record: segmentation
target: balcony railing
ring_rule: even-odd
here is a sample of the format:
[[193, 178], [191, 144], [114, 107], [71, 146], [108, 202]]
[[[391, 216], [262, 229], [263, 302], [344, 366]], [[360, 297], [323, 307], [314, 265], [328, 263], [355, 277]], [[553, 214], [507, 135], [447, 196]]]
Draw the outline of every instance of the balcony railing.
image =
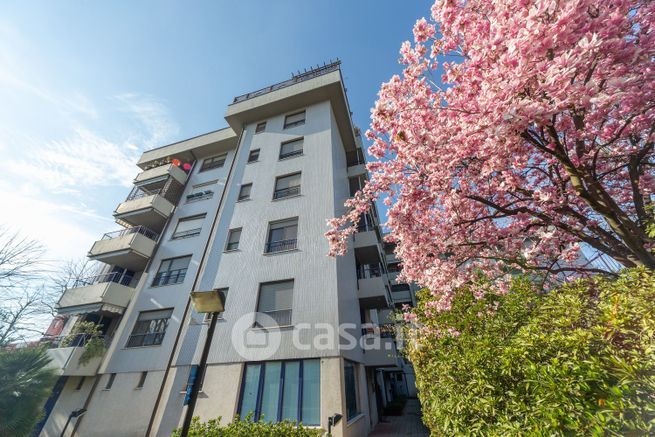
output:
[[111, 232], [104, 234], [101, 240], [108, 240], [122, 237], [128, 235], [132, 234], [137, 233], [141, 234], [150, 239], [156, 241], [159, 235], [155, 232], [144, 226], [138, 226]]
[[396, 325], [391, 323], [386, 323], [388, 324], [376, 325], [371, 324], [366, 327], [362, 327], [362, 335], [378, 335], [382, 338], [395, 338], [396, 334]]
[[347, 161], [347, 166], [354, 166], [364, 164], [366, 163], [363, 153], [361, 149], [357, 149], [353, 151], [351, 151], [346, 153]]
[[366, 279], [371, 278], [383, 276], [382, 275], [384, 271], [380, 265], [360, 265], [357, 269], [357, 279]]
[[108, 282], [117, 283], [125, 286], [129, 286], [134, 276], [130, 273], [124, 272], [121, 273], [117, 272], [111, 272], [113, 273], [108, 273], [89, 277], [76, 280], [73, 284], [72, 288], [76, 288], [89, 286], [102, 283], [110, 283]]
[[261, 316], [264, 314], [269, 317], [279, 326], [286, 326], [291, 325], [291, 320], [292, 312], [291, 308], [286, 310], [267, 311], [261, 312], [257, 312], [256, 315], [255, 327], [268, 327], [276, 325], [271, 325], [271, 321], [267, 317]]
[[126, 201], [129, 201], [158, 194], [162, 192], [162, 188], [158, 189], [151, 190], [141, 187], [134, 187], [126, 199]]
[[265, 253], [271, 253], [283, 251], [292, 250], [297, 248], [297, 239], [287, 239], [289, 240], [272, 241], [266, 243]]
[[40, 343], [45, 345], [49, 349], [53, 349], [67, 347], [83, 347], [91, 338], [99, 338], [103, 339], [106, 347], [110, 345], [113, 336], [103, 335], [84, 334], [82, 333], [73, 336], [63, 344], [65, 339], [69, 339], [69, 336], [63, 336], [45, 337], [40, 340]]
[[152, 286], [160, 286], [179, 283], [183, 282], [188, 268], [184, 268], [180, 269], [162, 272], [157, 273], [153, 281]]
[[294, 196], [296, 196], [300, 194], [300, 185], [296, 185], [298, 186], [293, 186], [286, 188], [275, 190], [273, 195], [273, 199], [279, 199]]
[[302, 155], [303, 151], [302, 149], [298, 150], [295, 150], [287, 152], [281, 153], [280, 152], [279, 158], [280, 160], [299, 155]]
[[232, 104], [240, 103], [249, 99], [263, 95], [313, 78], [338, 70], [339, 68], [340, 61], [338, 60], [329, 64], [321, 66], [299, 74], [293, 74], [291, 79], [281, 82], [259, 90], [235, 97]]

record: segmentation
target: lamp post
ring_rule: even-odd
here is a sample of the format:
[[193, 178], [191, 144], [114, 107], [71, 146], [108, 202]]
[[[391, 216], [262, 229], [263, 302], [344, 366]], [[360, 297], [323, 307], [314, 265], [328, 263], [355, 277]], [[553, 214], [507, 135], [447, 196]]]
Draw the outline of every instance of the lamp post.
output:
[[70, 413], [68, 418], [64, 426], [60, 435], [60, 437], [64, 437], [67, 428], [70, 422], [73, 418], [76, 418], [81, 416], [87, 411], [84, 407], [79, 409], [75, 410]]
[[187, 437], [191, 423], [200, 387], [200, 384], [203, 379], [207, 360], [217, 320], [217, 314], [224, 311], [225, 295], [223, 292], [216, 290], [208, 291], [192, 291], [190, 297], [193, 305], [197, 313], [208, 313], [212, 315], [204, 345], [196, 377], [193, 383], [188, 405], [186, 411], [181, 433], [181, 437]]

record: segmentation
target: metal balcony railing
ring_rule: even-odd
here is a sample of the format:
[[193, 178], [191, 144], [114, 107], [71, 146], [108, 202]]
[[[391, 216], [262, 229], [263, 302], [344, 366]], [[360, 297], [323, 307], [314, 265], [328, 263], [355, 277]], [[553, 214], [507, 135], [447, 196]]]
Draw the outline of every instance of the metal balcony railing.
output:
[[353, 166], [364, 164], [366, 163], [363, 153], [361, 149], [355, 149], [357, 150], [347, 152], [346, 154], [347, 160], [347, 165], [348, 167]]
[[298, 150], [295, 150], [287, 152], [281, 153], [280, 152], [279, 158], [280, 160], [299, 155], [302, 155], [303, 151], [302, 149]]
[[108, 282], [117, 283], [125, 286], [129, 286], [134, 276], [130, 273], [124, 272], [121, 273], [117, 272], [113, 272], [109, 273], [78, 279], [74, 282], [72, 288], [76, 288], [89, 286], [101, 283], [110, 283]]
[[108, 240], [118, 238], [123, 236], [132, 234], [137, 233], [141, 234], [154, 241], [156, 241], [159, 235], [155, 232], [144, 226], [138, 226], [111, 232], [104, 234], [101, 240]]
[[293, 186], [286, 188], [274, 190], [273, 199], [279, 199], [294, 196], [296, 196], [300, 194], [300, 185], [296, 185], [298, 186]]
[[291, 79], [281, 82], [259, 90], [235, 97], [232, 104], [240, 103], [249, 99], [263, 95], [304, 81], [312, 79], [339, 69], [340, 61], [338, 60], [329, 64], [310, 69], [309, 71], [297, 74], [293, 74]]
[[384, 324], [380, 325], [376, 325], [371, 323], [361, 329], [363, 335], [378, 335], [382, 338], [395, 338], [397, 328], [395, 324], [391, 323]]
[[152, 286], [160, 286], [179, 283], [183, 282], [188, 268], [184, 268], [180, 269], [162, 272], [157, 273], [153, 280]]
[[272, 241], [266, 243], [265, 253], [271, 253], [283, 251], [297, 249], [297, 239], [289, 239], [287, 240]]
[[62, 344], [69, 336], [62, 336], [46, 337], [41, 339], [40, 343], [45, 345], [49, 349], [53, 349], [65, 347], [83, 347], [92, 337], [101, 338], [104, 340], [105, 346], [109, 346], [113, 337], [108, 335], [81, 334], [76, 335], [64, 344]]
[[385, 272], [380, 265], [360, 265], [357, 269], [357, 279], [366, 279], [370, 278], [379, 277]]
[[266, 317], [261, 316], [264, 314], [273, 319], [273, 320], [277, 326], [287, 326], [291, 324], [292, 309], [286, 309], [288, 310], [265, 311], [256, 313], [256, 317], [255, 326], [262, 327], [268, 327], [276, 325], [271, 325], [271, 321]]
[[134, 187], [126, 199], [126, 201], [129, 201], [158, 194], [162, 193], [162, 188], [150, 190], [142, 187]]

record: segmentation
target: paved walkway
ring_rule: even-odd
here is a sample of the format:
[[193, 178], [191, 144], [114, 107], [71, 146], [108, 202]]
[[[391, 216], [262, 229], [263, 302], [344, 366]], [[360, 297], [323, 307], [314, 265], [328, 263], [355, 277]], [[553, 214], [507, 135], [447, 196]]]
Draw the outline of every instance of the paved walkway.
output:
[[429, 436], [429, 431], [423, 424], [421, 420], [421, 410], [419, 401], [416, 399], [408, 399], [407, 403], [404, 409], [402, 416], [384, 416], [384, 422], [380, 421], [369, 435], [369, 437], [382, 437], [401, 436], [424, 437]]

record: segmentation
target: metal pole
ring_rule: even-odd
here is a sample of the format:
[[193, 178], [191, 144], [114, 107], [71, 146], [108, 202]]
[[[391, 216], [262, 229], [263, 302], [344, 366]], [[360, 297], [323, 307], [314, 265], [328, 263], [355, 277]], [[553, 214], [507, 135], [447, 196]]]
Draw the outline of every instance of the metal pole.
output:
[[208, 330], [203, 349], [197, 375], [193, 383], [192, 390], [188, 406], [186, 412], [181, 433], [181, 437], [187, 437], [191, 423], [200, 387], [201, 381], [203, 380], [208, 356], [218, 317], [218, 313], [212, 313], [211, 320]]
[[64, 437], [65, 436], [65, 432], [71, 420], [72, 416], [72, 414], [70, 414], [64, 426], [60, 435], [60, 437]]

